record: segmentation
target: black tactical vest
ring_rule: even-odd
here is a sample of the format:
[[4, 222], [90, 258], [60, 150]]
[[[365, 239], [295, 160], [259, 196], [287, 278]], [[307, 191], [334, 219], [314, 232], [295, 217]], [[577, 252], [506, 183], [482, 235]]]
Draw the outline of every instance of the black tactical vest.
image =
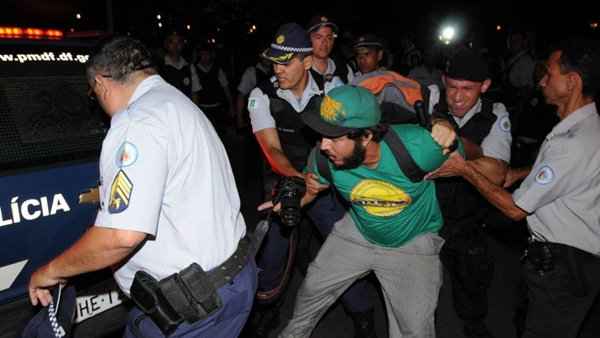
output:
[[192, 75], [190, 65], [186, 65], [180, 69], [178, 69], [170, 65], [163, 64], [160, 71], [160, 75], [170, 84], [177, 88], [187, 96], [191, 98], [192, 94]]
[[335, 76], [339, 77], [344, 84], [348, 84], [348, 67], [342, 62], [336, 59], [332, 59], [335, 65], [335, 69], [334, 73], [330, 74], [321, 74], [311, 68], [310, 71], [313, 78], [319, 85], [319, 89], [323, 90], [322, 86], [327, 82], [331, 81]]
[[[450, 225], [454, 224], [467, 226], [475, 224], [480, 220], [484, 213], [482, 201], [482, 197], [472, 185], [462, 178], [456, 177], [435, 179], [437, 196], [444, 218], [445, 224]], [[457, 129], [458, 135], [480, 146], [482, 142], [489, 133], [497, 118], [493, 111], [493, 102], [488, 100], [482, 99], [482, 110], [476, 114], [462, 127]], [[441, 102], [436, 106], [435, 110], [444, 109], [447, 111], [447, 106], [445, 102]], [[441, 97], [445, 98], [445, 93], [442, 93]]]
[[301, 115], [307, 112], [318, 112], [322, 97], [318, 95], [313, 96], [303, 111], [299, 113], [286, 101], [277, 96], [275, 84], [267, 81], [258, 85], [262, 92], [269, 97], [271, 115], [273, 116], [283, 152], [289, 160], [295, 169], [301, 172], [304, 168], [309, 154], [312, 148], [320, 137], [302, 121]]
[[225, 102], [225, 97], [223, 89], [219, 80], [219, 72], [220, 68], [215, 65], [213, 65], [208, 72], [203, 72], [197, 65], [197, 72], [200, 84], [201, 84], [202, 88], [198, 95], [198, 100], [199, 104], [214, 104], [221, 103], [221, 104]]

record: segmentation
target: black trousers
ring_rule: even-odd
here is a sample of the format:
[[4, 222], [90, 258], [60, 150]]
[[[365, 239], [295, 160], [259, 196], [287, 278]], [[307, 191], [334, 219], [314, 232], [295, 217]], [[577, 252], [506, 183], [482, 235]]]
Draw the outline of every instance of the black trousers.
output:
[[[573, 247], [554, 243], [545, 243], [533, 242], [534, 250], [530, 247], [522, 268], [528, 288], [528, 308], [523, 338], [585, 338], [600, 337], [600, 305], [599, 301], [600, 287], [600, 258]], [[551, 262], [545, 262], [535, 255], [529, 253], [534, 252], [550, 252]], [[539, 246], [547, 246], [549, 249], [539, 250]]]
[[480, 226], [475, 224], [451, 224], [447, 221], [441, 234], [446, 241], [440, 253], [440, 258], [444, 267], [449, 275], [451, 282], [454, 307], [458, 317], [465, 321], [483, 320], [487, 314], [488, 308], [488, 299], [487, 294], [493, 275], [493, 260], [489, 253], [486, 239]]

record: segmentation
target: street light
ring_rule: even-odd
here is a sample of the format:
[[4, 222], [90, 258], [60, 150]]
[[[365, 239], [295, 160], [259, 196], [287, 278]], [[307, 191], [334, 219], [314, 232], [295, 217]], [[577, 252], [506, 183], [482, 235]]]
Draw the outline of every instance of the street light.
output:
[[453, 42], [456, 37], [456, 30], [454, 26], [449, 25], [443, 27], [439, 36], [439, 40], [446, 44], [451, 44], [449, 43]]
[[80, 20], [81, 18], [81, 14], [79, 13], [77, 13], [75, 17], [76, 17], [77, 20]]
[[161, 20], [161, 15], [159, 14], [157, 14], [156, 18], [157, 20]]

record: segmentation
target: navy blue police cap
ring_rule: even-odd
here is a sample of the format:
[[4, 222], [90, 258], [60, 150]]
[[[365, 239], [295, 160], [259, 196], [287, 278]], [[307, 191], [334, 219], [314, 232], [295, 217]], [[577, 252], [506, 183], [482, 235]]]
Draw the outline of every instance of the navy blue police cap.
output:
[[53, 303], [39, 311], [28, 323], [23, 332], [22, 338], [56, 338], [69, 337], [71, 332], [72, 325], [74, 320], [76, 307], [76, 294], [74, 286], [66, 287], [57, 287], [52, 291]]
[[445, 74], [446, 77], [457, 80], [466, 80], [476, 82], [482, 82], [489, 78], [489, 72], [488, 65], [481, 55], [472, 49], [468, 48], [462, 48], [453, 55], [448, 62]]
[[279, 27], [274, 39], [271, 43], [269, 48], [262, 53], [262, 56], [278, 64], [286, 64], [290, 62], [296, 54], [303, 54], [312, 53], [312, 46], [308, 34], [301, 26], [296, 23], [288, 23]]
[[314, 15], [309, 21], [307, 27], [307, 32], [310, 33], [319, 29], [324, 26], [332, 27], [331, 28], [334, 33], [338, 33], [338, 26], [333, 22], [327, 16], [321, 15]]

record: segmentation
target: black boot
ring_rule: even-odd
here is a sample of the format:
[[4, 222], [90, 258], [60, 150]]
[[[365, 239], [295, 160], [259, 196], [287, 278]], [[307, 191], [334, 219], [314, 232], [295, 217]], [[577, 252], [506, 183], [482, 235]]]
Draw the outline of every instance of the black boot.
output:
[[354, 338], [378, 338], [375, 332], [374, 319], [374, 310], [373, 309], [363, 312], [349, 312], [354, 324]]

